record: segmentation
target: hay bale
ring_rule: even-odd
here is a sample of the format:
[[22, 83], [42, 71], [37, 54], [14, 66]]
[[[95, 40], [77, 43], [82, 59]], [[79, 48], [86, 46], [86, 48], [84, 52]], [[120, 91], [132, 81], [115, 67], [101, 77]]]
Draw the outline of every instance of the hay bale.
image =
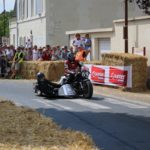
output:
[[102, 65], [102, 62], [100, 61], [85, 61], [84, 64], [89, 64], [98, 65]]
[[61, 129], [51, 118], [47, 118], [34, 110], [28, 108], [15, 106], [12, 102], [8, 101], [0, 101], [0, 149], [5, 150], [23, 150], [27, 149], [34, 150], [65, 150], [63, 149], [72, 150], [96, 150], [96, 148], [92, 140], [87, 134], [67, 129], [65, 130]]
[[61, 78], [60, 77], [64, 74], [64, 62], [62, 61], [49, 61], [45, 62], [42, 62], [38, 64], [38, 71], [43, 72], [48, 80], [57, 81]]
[[62, 61], [25, 61], [21, 66], [21, 68], [20, 73], [23, 78], [28, 79], [35, 79], [37, 73], [39, 72], [43, 72], [48, 80], [58, 81], [63, 74], [64, 74], [64, 62]]
[[21, 64], [21, 66], [20, 73], [23, 78], [28, 79], [34, 79], [37, 72], [38, 64], [40, 62], [32, 61], [25, 61], [25, 62]]
[[133, 54], [125, 53], [104, 53], [106, 54], [102, 54], [102, 63], [103, 65], [114, 66], [127, 66], [132, 65], [132, 89], [129, 90], [133, 91], [139, 91], [144, 90], [146, 89], [147, 75], [147, 58], [143, 56]]

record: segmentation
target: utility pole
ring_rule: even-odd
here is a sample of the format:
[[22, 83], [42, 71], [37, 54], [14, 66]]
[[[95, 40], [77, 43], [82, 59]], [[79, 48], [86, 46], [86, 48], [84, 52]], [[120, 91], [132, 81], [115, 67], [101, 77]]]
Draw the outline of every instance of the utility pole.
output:
[[125, 44], [124, 42], [125, 48], [124, 46], [125, 50], [124, 48], [126, 54], [127, 52], [128, 54], [128, 0], [125, 0], [125, 19], [124, 32], [124, 38]]

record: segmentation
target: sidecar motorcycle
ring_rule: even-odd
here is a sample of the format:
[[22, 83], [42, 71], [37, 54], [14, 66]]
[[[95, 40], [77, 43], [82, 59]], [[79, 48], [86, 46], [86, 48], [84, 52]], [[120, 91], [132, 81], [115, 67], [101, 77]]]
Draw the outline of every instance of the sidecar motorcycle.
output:
[[82, 97], [86, 99], [88, 99], [92, 98], [93, 92], [93, 86], [91, 82], [88, 77], [90, 73], [87, 67], [83, 66], [81, 69], [81, 71], [77, 73], [73, 72], [71, 72], [66, 75], [61, 77], [60, 81], [58, 83], [54, 83], [45, 79], [45, 75], [43, 73], [39, 72], [37, 75], [37, 81], [34, 85], [34, 92], [38, 94], [38, 95], [42, 95], [52, 97], [73, 97], [71, 98], [78, 97]]

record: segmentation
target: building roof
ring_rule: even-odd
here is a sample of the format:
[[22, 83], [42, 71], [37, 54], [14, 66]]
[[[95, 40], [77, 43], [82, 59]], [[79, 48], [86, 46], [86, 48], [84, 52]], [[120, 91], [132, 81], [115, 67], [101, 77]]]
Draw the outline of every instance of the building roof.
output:
[[82, 34], [83, 33], [91, 33], [104, 32], [112, 32], [113, 30], [113, 28], [98, 28], [100, 29], [96, 29], [82, 30], [68, 31], [66, 31], [66, 34], [69, 35], [78, 33]]

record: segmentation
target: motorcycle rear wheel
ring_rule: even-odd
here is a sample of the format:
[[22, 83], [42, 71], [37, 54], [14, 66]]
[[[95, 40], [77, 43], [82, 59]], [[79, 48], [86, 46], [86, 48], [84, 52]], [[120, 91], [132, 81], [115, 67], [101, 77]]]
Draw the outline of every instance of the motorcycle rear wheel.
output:
[[83, 83], [83, 97], [87, 99], [90, 99], [92, 97], [93, 93], [93, 87], [92, 83], [88, 80], [84, 82]]

